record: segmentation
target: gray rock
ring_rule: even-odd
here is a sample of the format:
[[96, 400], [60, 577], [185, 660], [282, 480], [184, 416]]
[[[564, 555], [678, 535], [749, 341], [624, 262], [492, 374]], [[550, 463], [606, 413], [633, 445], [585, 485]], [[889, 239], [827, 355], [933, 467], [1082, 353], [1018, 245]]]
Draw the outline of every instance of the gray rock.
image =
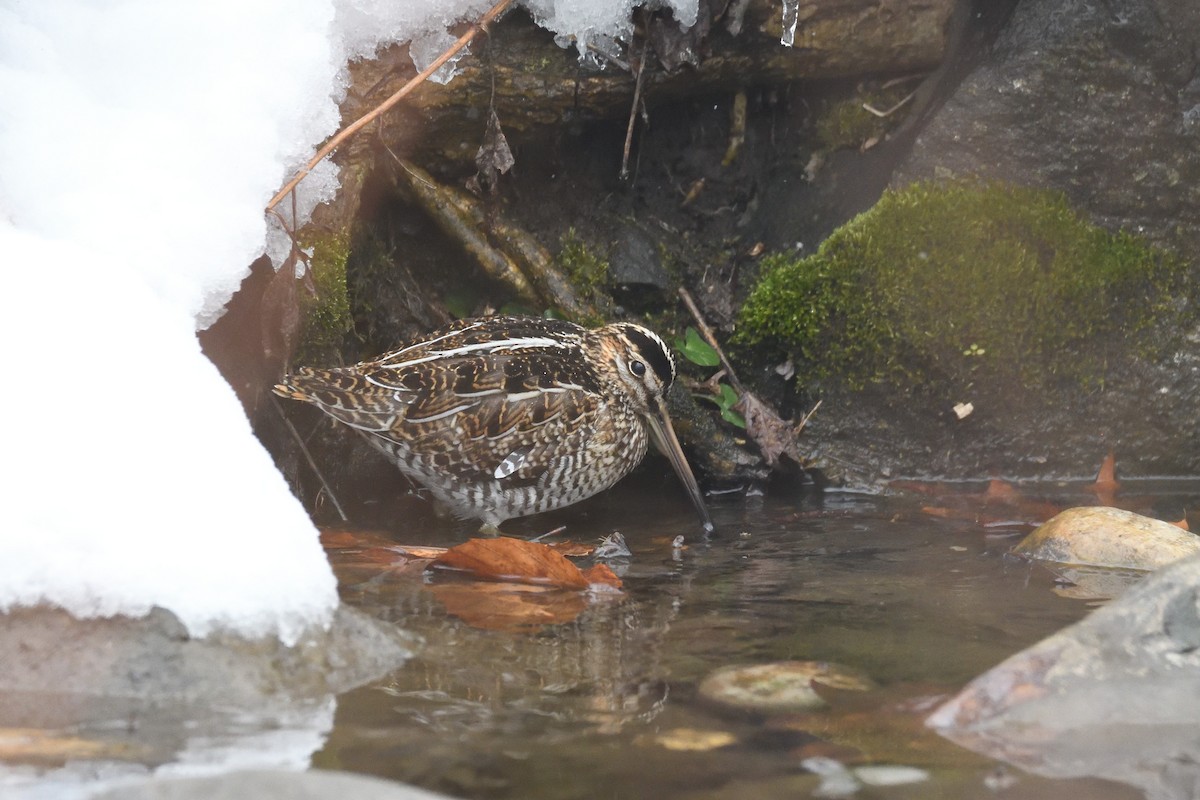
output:
[[376, 621], [351, 608], [341, 606], [329, 631], [312, 631], [290, 649], [274, 638], [250, 639], [223, 633], [193, 640], [173, 613], [159, 607], [143, 618], [120, 617], [79, 620], [56, 608], [18, 608], [0, 616], [0, 696], [15, 693], [131, 700], [148, 705], [211, 706], [258, 706], [264, 698], [317, 698], [353, 688], [402, 665], [416, 641], [401, 630]]
[[[1064, 192], [1076, 209], [1104, 228], [1141, 233], [1154, 243], [1175, 250], [1185, 262], [1200, 263], [1200, 103], [1200, 4], [1192, 0], [1027, 0], [1020, 3], [990, 49], [917, 135], [911, 152], [892, 175], [891, 184], [898, 187], [920, 179], [975, 175]], [[1089, 471], [1111, 447], [1118, 449], [1126, 475], [1193, 475], [1200, 472], [1200, 449], [1180, 433], [1200, 425], [1200, 331], [1165, 329], [1157, 339], [1179, 345], [1150, 359], [1131, 346], [1125, 353], [1113, 342], [1102, 390], [1064, 384], [1034, 393], [1017, 384], [989, 394], [974, 394], [931, 385], [927, 395], [897, 400], [893, 394], [824, 392], [827, 402], [806, 434], [815, 458], [849, 483], [870, 483], [881, 474], [953, 478], [1078, 476]], [[949, 412], [954, 403], [973, 401], [976, 413], [961, 421]]]
[[1200, 78], [1196, 78], [1200, 36], [1200, 5], [1190, 0], [1035, 0], [1021, 3], [994, 46], [991, 56], [963, 83], [919, 137], [912, 153], [893, 179], [894, 185], [949, 173], [984, 175], [1020, 184], [1061, 190], [1105, 227], [1141, 232], [1160, 244], [1179, 248], [1188, 256], [1200, 255], [1200, 165], [1194, 155], [1200, 148]]
[[339, 800], [344, 797], [359, 800], [438, 800], [445, 796], [414, 787], [350, 773], [316, 770], [305, 772], [264, 771], [235, 772], [215, 777], [154, 780], [105, 792], [96, 796], [96, 800], [247, 800]]
[[[0, 796], [25, 798], [84, 798], [111, 786], [127, 786], [152, 778], [154, 787], [166, 777], [261, 767], [306, 766], [332, 727], [337, 694], [398, 669], [410, 655], [417, 638], [347, 607], [341, 607], [329, 631], [313, 630], [292, 648], [274, 639], [249, 639], [224, 633], [193, 640], [173, 613], [157, 608], [145, 617], [78, 620], [55, 608], [18, 609], [0, 616], [0, 728], [44, 731], [46, 753], [57, 754], [63, 763], [40, 771], [0, 763]], [[175, 784], [138, 797], [231, 796], [338, 796], [334, 794], [290, 794], [285, 788], [298, 777], [289, 776], [272, 785], [284, 786], [273, 794], [235, 788], [237, 783], [216, 783], [215, 794], [174, 794]]]
[[946, 737], [979, 753], [1002, 759], [1031, 772], [1052, 777], [1092, 776], [1125, 782], [1143, 789], [1150, 798], [1194, 798], [1200, 785], [1200, 559], [1194, 556], [1158, 572], [1082, 621], [1017, 654], [975, 680], [928, 718], [928, 724]]

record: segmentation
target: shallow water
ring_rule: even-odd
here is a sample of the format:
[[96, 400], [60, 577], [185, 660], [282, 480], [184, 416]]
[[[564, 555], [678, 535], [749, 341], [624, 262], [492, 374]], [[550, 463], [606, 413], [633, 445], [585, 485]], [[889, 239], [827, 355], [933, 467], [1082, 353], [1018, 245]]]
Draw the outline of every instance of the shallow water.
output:
[[[505, 523], [506, 535], [531, 538], [561, 523], [568, 528], [555, 539], [591, 543], [616, 530], [624, 535], [633, 555], [606, 562], [625, 582], [620, 595], [550, 592], [527, 597], [518, 617], [496, 618], [495, 609], [512, 602], [513, 586], [487, 583], [498, 595], [394, 564], [394, 552], [355, 546], [354, 541], [451, 546], [477, 534], [473, 525], [439, 520], [421, 503], [379, 488], [379, 498], [356, 498], [350, 545], [328, 548], [346, 602], [424, 637], [419, 655], [385, 679], [266, 723], [233, 709], [211, 709], [204, 719], [158, 718], [145, 709], [136, 720], [95, 708], [76, 721], [60, 719], [38, 758], [0, 767], [0, 796], [48, 798], [85, 797], [100, 783], [149, 776], [213, 774], [240, 767], [341, 769], [406, 782], [465, 798], [642, 798], [698, 800], [851, 796], [862, 798], [1034, 798], [1114, 800], [1143, 796], [1131, 786], [1090, 778], [1051, 781], [961, 749], [924, 728], [923, 719], [944, 699], [1006, 657], [1081, 618], [1094, 606], [1045, 570], [1006, 555], [1029, 527], [1021, 521], [1035, 512], [1098, 502], [1083, 486], [1025, 486], [1018, 499], [988, 500], [981, 485], [940, 487], [934, 495], [893, 497], [844, 493], [718, 499], [712, 506], [719, 533], [707, 541], [672, 476], [645, 471], [608, 494], [556, 514]], [[871, 679], [866, 691], [817, 687], [825, 708], [785, 713], [735, 711], [701, 695], [702, 680], [719, 668], [785, 661], [828, 662]], [[1177, 519], [1200, 502], [1200, 482], [1125, 483], [1117, 503], [1160, 518]], [[821, 765], [918, 767], [928, 777], [903, 786], [845, 785], [811, 771]], [[20, 709], [9, 709], [0, 733], [25, 735]], [[106, 757], [88, 758], [88, 747], [104, 742]], [[547, 624], [531, 624], [531, 607]]]
[[[1130, 787], [1093, 779], [1047, 781], [960, 749], [923, 728], [922, 720], [939, 701], [1006, 657], [1087, 614], [1089, 603], [1059, 595], [1053, 575], [1005, 554], [1028, 527], [931, 516], [912, 500], [839, 493], [718, 503], [713, 510], [720, 534], [705, 542], [688, 508], [667, 485], [648, 490], [625, 486], [558, 519], [521, 520], [505, 525], [508, 535], [534, 536], [558, 521], [570, 520], [564, 538], [588, 542], [617, 529], [625, 535], [633, 557], [609, 562], [625, 581], [623, 597], [593, 599], [573, 621], [522, 633], [479, 629], [452, 615], [429, 582], [344, 563], [339, 568], [345, 599], [379, 618], [396, 622], [425, 636], [427, 646], [417, 659], [382, 683], [340, 697], [333, 732], [313, 760], [314, 766], [354, 770], [471, 798], [758, 798], [828, 796], [837, 789], [800, 766], [805, 758], [826, 755], [846, 764], [903, 765], [927, 770], [929, 780], [906, 786], [861, 788], [856, 797], [991, 797], [1120, 798], [1140, 796]], [[730, 711], [700, 696], [698, 683], [717, 668], [791, 660], [831, 661], [867, 674], [878, 686], [867, 692], [824, 690], [828, 708], [803, 713], [769, 714]], [[454, 544], [471, 531], [430, 525], [423, 534], [396, 531], [395, 538], [409, 544]], [[1060, 505], [1085, 504], [1088, 497], [1068, 487], [1042, 487]], [[1183, 505], [1196, 487], [1159, 489], [1159, 505]], [[675, 535], [685, 536], [687, 549], [671, 548]], [[971, 509], [970, 496], [955, 506]]]

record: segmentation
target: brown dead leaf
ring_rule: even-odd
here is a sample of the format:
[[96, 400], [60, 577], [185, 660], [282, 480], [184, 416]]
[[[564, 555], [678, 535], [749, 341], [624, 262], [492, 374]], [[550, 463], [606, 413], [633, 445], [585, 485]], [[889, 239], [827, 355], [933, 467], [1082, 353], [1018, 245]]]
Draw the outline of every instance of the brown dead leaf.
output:
[[556, 588], [502, 583], [468, 582], [435, 583], [428, 588], [445, 607], [448, 613], [477, 628], [515, 632], [530, 632], [547, 625], [570, 623], [587, 607], [587, 600], [583, 593]]
[[1111, 506], [1116, 506], [1116, 493], [1121, 485], [1116, 478], [1116, 471], [1115, 452], [1110, 450], [1100, 466], [1096, 480], [1090, 488], [1096, 495], [1097, 499], [1102, 505]]
[[590, 586], [606, 586], [619, 590], [622, 586], [622, 582], [618, 576], [605, 564], [597, 564], [582, 572], [584, 577]]
[[1116, 471], [1115, 452], [1111, 449], [1103, 460], [1098, 472], [1096, 480], [1093, 485], [1097, 489], [1104, 488], [1114, 490], [1120, 485], [1116, 478]]
[[562, 555], [569, 557], [585, 557], [591, 555], [596, 549], [594, 545], [572, 542], [562, 542], [548, 545]]
[[374, 573], [386, 571], [393, 577], [412, 572], [416, 576], [422, 573], [430, 560], [445, 552], [445, 548], [433, 548], [416, 546], [398, 545], [386, 534], [373, 531], [340, 528], [334, 529], [327, 528], [320, 531], [320, 541], [334, 570], [342, 577], [347, 573], [364, 570]]
[[1011, 484], [999, 479], [991, 479], [989, 483], [984, 495], [984, 499], [988, 501], [995, 501], [1010, 502], [1019, 499], [1019, 493], [1016, 487]]
[[553, 548], [544, 544], [506, 537], [487, 539], [472, 539], [447, 551], [431, 563], [430, 568], [464, 572], [477, 579], [519, 583], [573, 589], [586, 589], [589, 582], [580, 569]]
[[446, 552], [448, 548], [435, 546], [405, 545], [393, 545], [395, 551], [413, 558], [420, 559], [436, 559]]
[[498, 189], [499, 176], [508, 172], [515, 165], [515, 160], [502, 129], [494, 107], [489, 110], [483, 142], [477, 152], [475, 159], [477, 173], [467, 183], [468, 188], [476, 195], [494, 195]]
[[806, 460], [800, 450], [796, 428], [793, 424], [782, 419], [767, 405], [749, 391], [744, 391], [733, 408], [742, 414], [745, 420], [747, 433], [756, 443], [769, 467], [775, 467], [781, 455], [786, 455], [798, 465], [803, 466]]

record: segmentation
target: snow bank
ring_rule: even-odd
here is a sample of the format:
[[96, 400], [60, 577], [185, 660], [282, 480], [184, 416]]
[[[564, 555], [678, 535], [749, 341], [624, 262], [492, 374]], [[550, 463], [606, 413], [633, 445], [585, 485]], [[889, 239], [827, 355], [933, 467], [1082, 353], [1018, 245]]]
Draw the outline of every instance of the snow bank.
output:
[[[334, 580], [310, 522], [252, 433], [234, 394], [200, 350], [193, 331], [215, 319], [254, 261], [272, 241], [263, 208], [273, 193], [338, 126], [337, 102], [344, 90], [345, 58], [365, 56], [389, 41], [444, 35], [447, 24], [482, 14], [491, 0], [212, 0], [192, 3], [155, 0], [0, 0], [0, 257], [6, 282], [0, 303], [0, 414], [7, 423], [0, 490], [8, 517], [0, 528], [0, 609], [43, 602], [59, 605], [80, 616], [143, 613], [156, 604], [173, 610], [195, 636], [226, 625], [249, 635], [276, 633], [291, 641], [307, 626], [326, 624], [337, 601]], [[529, 0], [530, 13], [568, 41], [627, 35], [630, 0]], [[301, 212], [336, 191], [336, 170], [328, 165], [301, 184]], [[678, 0], [677, 19], [695, 19], [695, 0]]]

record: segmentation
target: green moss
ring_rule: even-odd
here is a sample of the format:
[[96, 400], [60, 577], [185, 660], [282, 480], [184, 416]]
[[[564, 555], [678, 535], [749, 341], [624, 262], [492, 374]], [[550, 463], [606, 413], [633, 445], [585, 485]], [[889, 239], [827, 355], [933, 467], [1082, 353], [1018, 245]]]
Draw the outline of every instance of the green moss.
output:
[[1187, 287], [1181, 262], [1128, 234], [1107, 232], [1080, 219], [1060, 194], [991, 183], [957, 181], [920, 183], [884, 194], [874, 208], [843, 225], [809, 258], [774, 255], [766, 260], [761, 279], [742, 308], [737, 341], [743, 345], [777, 347], [792, 356], [802, 383], [836, 378], [855, 388], [874, 381], [907, 388], [934, 378], [960, 382], [1015, 379], [1034, 386], [1058, 377], [1090, 383], [1103, 380], [1108, 343], [1143, 330], [1163, 315], [1182, 313], [1172, 300]]
[[560, 239], [560, 249], [555, 260], [556, 266], [578, 292], [586, 296], [592, 295], [608, 286], [609, 262], [579, 237], [574, 228], [570, 228]]
[[316, 295], [306, 300], [304, 308], [305, 319], [298, 350], [301, 359], [322, 355], [340, 347], [343, 336], [352, 328], [352, 321], [346, 275], [346, 267], [350, 252], [350, 237], [346, 234], [316, 234], [302, 232], [300, 244], [303, 249], [312, 252], [308, 259]]
[[595, 309], [596, 313], [573, 321], [588, 326], [600, 325], [612, 316], [612, 299], [608, 292], [610, 261], [578, 235], [573, 227], [560, 237], [560, 248], [554, 260], [554, 266], [569, 282], [581, 300]]

